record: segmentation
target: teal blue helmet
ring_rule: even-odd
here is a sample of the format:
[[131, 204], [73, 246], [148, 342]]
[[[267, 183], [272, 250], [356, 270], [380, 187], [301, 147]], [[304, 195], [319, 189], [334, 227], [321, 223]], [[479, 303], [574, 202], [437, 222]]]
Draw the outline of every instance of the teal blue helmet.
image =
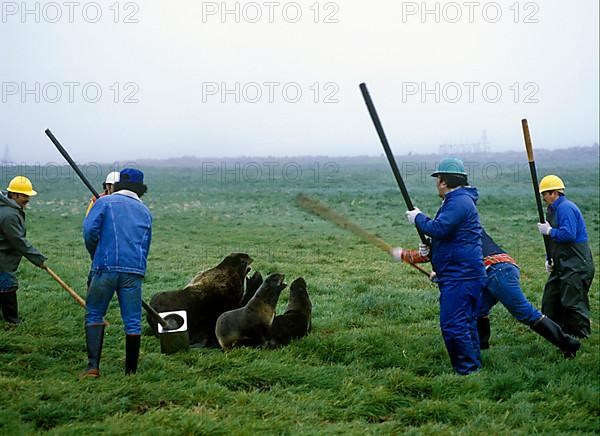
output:
[[438, 165], [436, 171], [430, 175], [433, 177], [436, 177], [441, 174], [451, 174], [467, 176], [463, 163], [460, 159], [451, 157], [442, 160]]

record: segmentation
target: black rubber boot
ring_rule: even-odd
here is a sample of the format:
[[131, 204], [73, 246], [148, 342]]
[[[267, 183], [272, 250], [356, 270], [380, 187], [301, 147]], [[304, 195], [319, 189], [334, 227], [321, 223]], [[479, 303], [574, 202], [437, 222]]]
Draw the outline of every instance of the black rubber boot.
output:
[[571, 358], [575, 357], [576, 353], [579, 349], [581, 345], [578, 340], [564, 333], [560, 326], [544, 315], [530, 328], [556, 346], [562, 351], [565, 358]]
[[16, 325], [21, 323], [18, 314], [18, 304], [16, 290], [12, 291], [0, 293], [0, 296], [2, 304], [2, 315], [6, 323], [12, 324]]
[[489, 342], [491, 335], [491, 330], [489, 317], [485, 316], [486, 317], [481, 317], [477, 319], [477, 326], [480, 344], [480, 349], [489, 349], [490, 345], [489, 346]]
[[566, 335], [567, 334], [580, 339], [584, 339], [590, 336], [591, 332], [591, 324], [590, 320], [576, 313], [570, 313], [566, 318], [564, 323], [561, 326]]
[[89, 325], [85, 327], [86, 331], [86, 339], [88, 358], [88, 364], [83, 375], [85, 377], [100, 377], [99, 364], [102, 351], [105, 325]]
[[141, 336], [139, 335], [126, 335], [126, 350], [125, 375], [136, 374], [139, 356]]

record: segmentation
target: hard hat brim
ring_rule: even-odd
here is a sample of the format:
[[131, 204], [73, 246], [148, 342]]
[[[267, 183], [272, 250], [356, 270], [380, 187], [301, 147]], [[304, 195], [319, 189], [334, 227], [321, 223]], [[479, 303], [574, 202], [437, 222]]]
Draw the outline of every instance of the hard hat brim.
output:
[[27, 191], [19, 190], [14, 190], [8, 189], [7, 191], [9, 192], [21, 194], [29, 196], [36, 196], [37, 194], [38, 193], [34, 190]]
[[439, 171], [431, 174], [431, 177], [437, 177], [438, 175], [445, 174], [449, 174], [458, 175], [467, 176], [467, 173], [465, 172], [459, 172], [443, 171]]
[[563, 193], [564, 193], [565, 189], [564, 187], [551, 187], [547, 188], [541, 189], [540, 188], [539, 193], [542, 194], [545, 192], [553, 191], [557, 191]]

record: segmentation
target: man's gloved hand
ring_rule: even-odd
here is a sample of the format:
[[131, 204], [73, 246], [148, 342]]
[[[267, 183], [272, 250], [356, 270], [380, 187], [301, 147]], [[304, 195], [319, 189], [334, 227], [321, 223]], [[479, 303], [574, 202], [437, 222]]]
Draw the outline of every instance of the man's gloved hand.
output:
[[414, 224], [415, 222], [416, 216], [421, 213], [420, 209], [416, 208], [412, 209], [414, 210], [406, 211], [407, 220], [408, 220], [410, 224]]
[[425, 257], [429, 257], [430, 251], [430, 245], [422, 243], [421, 242], [418, 246], [418, 251], [420, 255]]
[[546, 221], [545, 223], [539, 223], [537, 224], [538, 230], [541, 234], [545, 236], [550, 235], [550, 233], [552, 229], [551, 225]]
[[547, 273], [551, 273], [553, 270], [553, 264], [552, 260], [546, 260], [545, 263], [545, 269]]
[[429, 276], [430, 281], [434, 282], [437, 276], [436, 272], [434, 272], [432, 271]]
[[390, 254], [393, 258], [395, 260], [399, 262], [403, 261], [402, 260], [402, 255], [404, 250], [400, 247], [394, 247], [390, 250]]

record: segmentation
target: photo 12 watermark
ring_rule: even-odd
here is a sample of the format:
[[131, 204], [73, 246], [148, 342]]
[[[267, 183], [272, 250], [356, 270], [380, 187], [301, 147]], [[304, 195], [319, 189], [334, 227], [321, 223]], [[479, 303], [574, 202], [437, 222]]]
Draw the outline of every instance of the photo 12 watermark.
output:
[[63, 82], [27, 82], [7, 81], [0, 84], [1, 103], [77, 103], [81, 102], [93, 104], [103, 101], [126, 104], [139, 103], [138, 95], [141, 87], [135, 82], [115, 82], [108, 84], [103, 84], [96, 82], [79, 82], [75, 81]]
[[[490, 183], [497, 183], [503, 181], [519, 184], [531, 184], [531, 178], [530, 169], [527, 162], [507, 162], [475, 160], [464, 160], [463, 163], [468, 180], [470, 184], [476, 184], [481, 182]], [[415, 178], [421, 182], [426, 183], [431, 181], [431, 175], [437, 168], [438, 162], [427, 161], [429, 162], [403, 161], [400, 170], [404, 178]], [[538, 167], [539, 172], [544, 170]]]
[[[73, 182], [81, 184], [81, 180], [73, 168], [66, 163], [50, 162], [42, 164], [40, 163], [29, 163], [3, 162], [0, 166], [0, 184], [7, 185], [15, 176], [23, 176], [28, 178], [34, 183], [57, 183], [63, 181]], [[110, 165], [93, 162], [76, 163], [78, 167], [86, 178], [91, 182], [100, 184], [105, 181], [107, 174], [127, 168], [132, 168], [139, 169], [138, 163], [134, 162], [114, 163]]]
[[309, 182], [316, 183], [337, 183], [337, 176], [340, 171], [339, 165], [335, 162], [316, 162], [310, 163], [265, 161], [261, 162], [255, 161], [249, 162], [203, 162], [201, 168], [202, 182], [221, 182], [250, 183], [282, 181], [289, 183]]
[[536, 2], [472, 2], [402, 2], [402, 10], [401, 15], [402, 23], [418, 22], [423, 23], [487, 23], [494, 24], [503, 21], [508, 21], [518, 24], [536, 24], [540, 22], [538, 15], [541, 6]]
[[31, 3], [21, 2], [0, 2], [0, 17], [2, 23], [48, 23], [52, 24], [61, 23], [75, 23], [80, 22], [94, 24], [101, 22], [109, 22], [127, 24], [136, 24], [140, 22], [139, 18], [140, 6], [138, 2], [70, 2], [35, 2]]
[[495, 81], [485, 82], [474, 81], [456, 82], [419, 82], [410, 81], [402, 83], [402, 103], [418, 102], [423, 103], [474, 103], [478, 102], [491, 103], [498, 103], [502, 101], [511, 101], [515, 103], [539, 103], [538, 94], [540, 90], [539, 84], [533, 81], [504, 84]]
[[337, 95], [341, 87], [335, 82], [315, 82], [308, 84], [303, 84], [296, 82], [285, 82], [269, 81], [260, 83], [256, 82], [202, 82], [202, 102], [241, 103], [257, 103], [261, 102], [272, 103], [280, 102], [291, 103], [298, 103], [302, 101], [308, 101], [327, 104], [339, 103]]
[[320, 24], [339, 24], [338, 14], [340, 10], [339, 4], [335, 2], [327, 2], [323, 3], [315, 2], [310, 4], [295, 2], [202, 2], [202, 23], [217, 22], [224, 23], [286, 23], [295, 24], [301, 22], [310, 22]]

